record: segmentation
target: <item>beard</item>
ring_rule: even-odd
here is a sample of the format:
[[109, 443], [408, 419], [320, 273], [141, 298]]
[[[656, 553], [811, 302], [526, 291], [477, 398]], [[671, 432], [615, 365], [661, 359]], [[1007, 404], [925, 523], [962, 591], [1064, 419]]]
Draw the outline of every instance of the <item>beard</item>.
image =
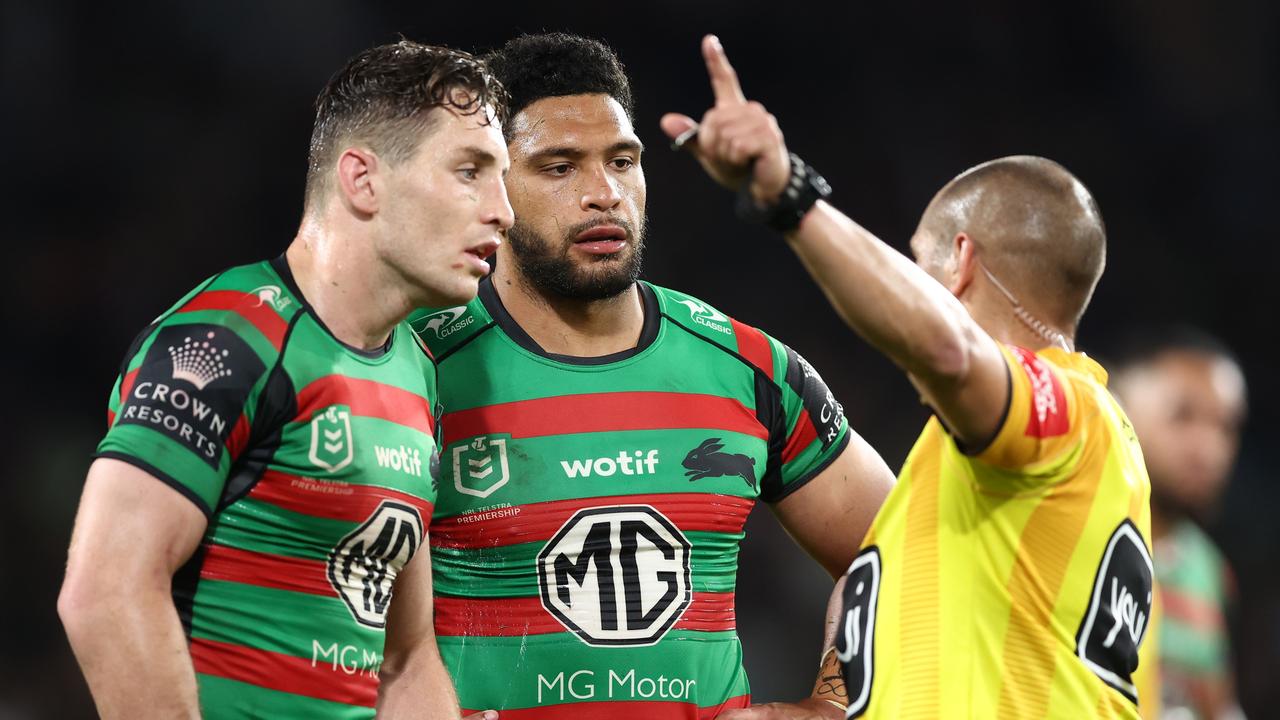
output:
[[[593, 301], [616, 297], [633, 285], [641, 272], [644, 241], [644, 222], [642, 217], [638, 228], [627, 221], [616, 218], [606, 218], [572, 225], [563, 234], [559, 244], [518, 221], [506, 232], [513, 259], [531, 286], [541, 293], [569, 299]], [[626, 232], [627, 246], [616, 254], [596, 256], [577, 264], [570, 254], [575, 238], [585, 230], [604, 224], [618, 225]]]

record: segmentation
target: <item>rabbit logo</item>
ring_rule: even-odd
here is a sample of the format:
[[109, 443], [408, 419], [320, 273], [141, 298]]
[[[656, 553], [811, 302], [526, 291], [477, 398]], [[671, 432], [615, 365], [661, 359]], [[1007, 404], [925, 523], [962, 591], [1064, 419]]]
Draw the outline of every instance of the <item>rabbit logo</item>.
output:
[[720, 438], [709, 438], [688, 453], [682, 463], [690, 482], [710, 477], [739, 476], [754, 490], [757, 485], [755, 469], [755, 458], [742, 454], [733, 454], [721, 452], [724, 446]]

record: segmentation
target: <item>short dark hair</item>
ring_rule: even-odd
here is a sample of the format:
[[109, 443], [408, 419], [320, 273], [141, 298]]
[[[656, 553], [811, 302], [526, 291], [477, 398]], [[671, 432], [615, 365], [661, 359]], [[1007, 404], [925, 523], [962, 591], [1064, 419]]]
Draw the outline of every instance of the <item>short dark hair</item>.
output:
[[985, 256], [982, 260], [988, 269], [1000, 278], [1024, 304], [1038, 303], [1052, 323], [1075, 332], [1105, 266], [1106, 230], [1097, 203], [1083, 183], [1059, 163], [1037, 156], [1009, 156], [974, 166], [949, 182], [932, 200], [919, 225], [934, 236], [934, 241], [948, 246], [960, 231], [970, 235]]
[[634, 123], [634, 104], [629, 80], [615, 52], [600, 41], [561, 32], [533, 34], [527, 34], [509, 40], [503, 47], [484, 56], [484, 61], [510, 94], [509, 112], [512, 118], [529, 105], [543, 98], [585, 94], [606, 94], [618, 102]]
[[310, 146], [306, 191], [306, 206], [327, 192], [329, 170], [345, 143], [356, 141], [365, 143], [384, 159], [392, 164], [409, 160], [417, 149], [421, 135], [431, 120], [432, 110], [442, 107], [466, 116], [491, 109], [495, 119], [505, 124], [507, 116], [507, 96], [501, 85], [476, 57], [461, 51], [403, 40], [365, 50], [352, 57], [329, 81], [316, 99], [316, 115]]

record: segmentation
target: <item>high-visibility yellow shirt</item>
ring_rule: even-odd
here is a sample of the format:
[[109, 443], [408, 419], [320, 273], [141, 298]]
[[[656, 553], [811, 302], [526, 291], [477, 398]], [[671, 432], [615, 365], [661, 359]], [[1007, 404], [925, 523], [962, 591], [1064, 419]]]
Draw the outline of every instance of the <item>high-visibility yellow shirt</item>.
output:
[[849, 718], [1138, 718], [1133, 674], [1151, 613], [1150, 487], [1139, 445], [1126, 416], [1106, 388], [1106, 371], [1084, 355], [1049, 348], [1036, 353], [1016, 347], [1002, 347], [1010, 378], [1010, 405], [995, 439], [974, 455], [964, 453], [935, 416], [927, 424], [851, 567], [844, 593], [845, 611], [836, 643], [849, 690]]

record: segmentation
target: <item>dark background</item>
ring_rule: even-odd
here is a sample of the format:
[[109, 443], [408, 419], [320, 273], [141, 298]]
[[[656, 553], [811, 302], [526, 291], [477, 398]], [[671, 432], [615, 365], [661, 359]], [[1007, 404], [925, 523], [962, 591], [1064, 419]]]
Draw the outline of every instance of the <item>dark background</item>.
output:
[[[566, 29], [606, 39], [616, 48], [633, 77], [639, 134], [645, 142], [651, 224], [646, 278], [693, 293], [790, 343], [821, 369], [857, 428], [897, 469], [925, 417], [906, 379], [843, 328], [777, 237], [734, 222], [730, 197], [713, 186], [688, 158], [668, 153], [656, 120], [667, 110], [700, 115], [711, 99], [696, 43], [704, 32], [719, 33], [749, 95], [776, 113], [793, 149], [818, 167], [836, 187], [835, 203], [902, 250], [931, 194], [953, 175], [982, 160], [1013, 153], [1042, 154], [1064, 163], [1090, 186], [1102, 207], [1111, 238], [1108, 268], [1079, 335], [1081, 348], [1095, 351], [1143, 324], [1180, 319], [1215, 331], [1240, 353], [1250, 385], [1251, 412], [1241, 461], [1213, 532], [1237, 570], [1241, 602], [1234, 626], [1241, 699], [1250, 716], [1272, 716], [1280, 702], [1280, 579], [1273, 558], [1280, 546], [1277, 490], [1265, 445], [1280, 427], [1272, 359], [1280, 304], [1275, 225], [1280, 153], [1280, 4], [1263, 0], [1213, 3], [1163, 0], [845, 3], [826, 7], [801, 3], [527, 3], [175, 2], [152, 6], [114, 3], [4, 2], [0, 4], [0, 136], [3, 140], [5, 393], [8, 479], [0, 485], [0, 718], [92, 716], [90, 700], [55, 616], [55, 600], [77, 498], [91, 451], [104, 428], [106, 399], [120, 359], [134, 334], [193, 285], [223, 267], [275, 255], [289, 242], [299, 219], [313, 97], [346, 57], [367, 46], [404, 37], [468, 49], [488, 49], [519, 31]], [[739, 622], [756, 699], [783, 699], [808, 692], [819, 646], [822, 609], [829, 584], [761, 510], [751, 517], [738, 594]]]

